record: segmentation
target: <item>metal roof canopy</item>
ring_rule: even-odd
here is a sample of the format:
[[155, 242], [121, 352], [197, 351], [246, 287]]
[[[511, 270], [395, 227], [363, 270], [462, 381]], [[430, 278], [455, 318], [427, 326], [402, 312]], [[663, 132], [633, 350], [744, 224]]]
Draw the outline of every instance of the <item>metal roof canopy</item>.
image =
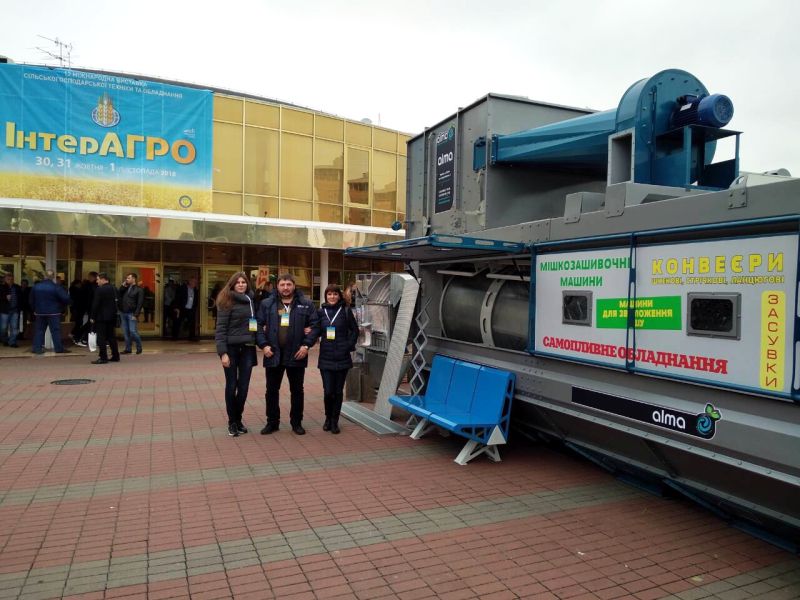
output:
[[525, 251], [526, 245], [522, 243], [483, 239], [454, 235], [435, 234], [430, 236], [397, 241], [385, 242], [373, 246], [353, 247], [347, 249], [344, 254], [349, 257], [395, 260], [404, 262], [417, 261], [425, 262], [437, 260], [458, 259], [483, 256], [495, 253], [518, 254]]

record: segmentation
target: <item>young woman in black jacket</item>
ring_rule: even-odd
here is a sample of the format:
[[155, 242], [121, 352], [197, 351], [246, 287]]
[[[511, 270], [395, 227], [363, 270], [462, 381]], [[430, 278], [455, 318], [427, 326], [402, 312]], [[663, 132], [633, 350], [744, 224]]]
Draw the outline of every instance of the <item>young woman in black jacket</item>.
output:
[[248, 431], [242, 422], [242, 416], [248, 392], [252, 369], [256, 362], [256, 348], [255, 344], [256, 324], [255, 309], [249, 281], [244, 272], [238, 272], [232, 276], [216, 297], [217, 318], [215, 336], [217, 353], [220, 357], [226, 378], [225, 399], [228, 418], [228, 435], [235, 437]]
[[318, 364], [323, 381], [325, 412], [325, 422], [322, 429], [335, 434], [341, 433], [338, 423], [342, 404], [344, 386], [347, 373], [352, 366], [351, 352], [354, 351], [358, 337], [358, 326], [351, 309], [344, 300], [341, 288], [332, 283], [325, 288], [325, 300], [318, 312], [321, 337]]

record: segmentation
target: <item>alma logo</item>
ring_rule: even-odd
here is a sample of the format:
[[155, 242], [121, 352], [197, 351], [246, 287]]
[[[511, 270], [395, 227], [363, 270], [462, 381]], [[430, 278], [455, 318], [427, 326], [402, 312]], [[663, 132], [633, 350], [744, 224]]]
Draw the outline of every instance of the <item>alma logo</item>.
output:
[[437, 134], [435, 141], [437, 145], [442, 143], [453, 139], [455, 135], [455, 129], [452, 125], [447, 131]]
[[696, 424], [696, 430], [701, 436], [711, 438], [714, 434], [716, 421], [721, 420], [721, 413], [710, 403], [706, 405], [704, 414], [698, 416]]
[[663, 409], [658, 410], [654, 410], [652, 414], [652, 419], [655, 423], [672, 428], [678, 429], [682, 431], [686, 429], [686, 422], [684, 417], [675, 415]]

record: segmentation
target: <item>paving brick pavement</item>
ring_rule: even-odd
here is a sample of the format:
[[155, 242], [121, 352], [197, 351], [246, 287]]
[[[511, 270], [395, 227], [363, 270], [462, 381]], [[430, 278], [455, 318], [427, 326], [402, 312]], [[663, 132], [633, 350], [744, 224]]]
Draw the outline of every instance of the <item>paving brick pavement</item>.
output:
[[[90, 366], [87, 353], [0, 359], [0, 599], [99, 598], [403, 598], [641, 598], [800, 598], [800, 558], [737, 531], [703, 510], [680, 500], [653, 497], [621, 483], [581, 460], [518, 440], [503, 450], [502, 464], [480, 459], [463, 468], [453, 463], [460, 441], [433, 436], [417, 442], [404, 437], [377, 437], [347, 421], [338, 437], [322, 431], [321, 385], [316, 368], [307, 370], [305, 436], [295, 436], [287, 427], [271, 437], [258, 435], [264, 415], [264, 370], [255, 368], [244, 420], [252, 432], [234, 439], [227, 436], [222, 391], [225, 377], [207, 341], [199, 346], [147, 344], [144, 355], [124, 357], [120, 364]], [[90, 377], [95, 384], [57, 387], [51, 380]]]

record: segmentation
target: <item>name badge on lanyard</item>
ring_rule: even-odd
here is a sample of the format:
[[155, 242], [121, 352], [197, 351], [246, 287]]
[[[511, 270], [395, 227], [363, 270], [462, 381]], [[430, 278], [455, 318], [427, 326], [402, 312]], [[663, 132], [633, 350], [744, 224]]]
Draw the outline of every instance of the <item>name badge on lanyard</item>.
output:
[[248, 330], [251, 332], [257, 332], [257, 320], [254, 316], [252, 300], [248, 296], [248, 300], [250, 304], [250, 308], [251, 316], [248, 322]]
[[335, 331], [334, 322], [337, 317], [341, 311], [342, 307], [340, 306], [339, 308], [332, 318], [329, 316], [327, 309], [324, 309], [325, 316], [328, 320], [330, 325], [326, 329], [326, 340], [335, 340]]
[[289, 327], [289, 313], [285, 312], [281, 314], [280, 319], [280, 326], [283, 327]]

